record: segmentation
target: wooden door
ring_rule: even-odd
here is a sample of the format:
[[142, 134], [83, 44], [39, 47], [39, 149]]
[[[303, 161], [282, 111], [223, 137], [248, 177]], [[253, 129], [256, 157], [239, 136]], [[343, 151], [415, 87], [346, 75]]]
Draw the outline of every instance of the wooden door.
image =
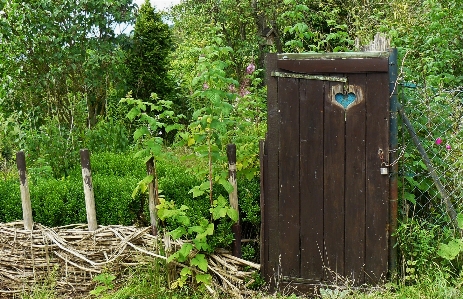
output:
[[322, 283], [330, 284], [345, 278], [356, 284], [375, 283], [386, 277], [388, 260], [389, 176], [381, 174], [380, 168], [389, 151], [389, 99], [388, 60], [386, 54], [375, 53], [344, 57], [340, 54], [284, 55], [270, 55], [267, 60], [268, 106], [268, 130], [262, 162], [263, 174], [262, 185], [262, 263], [264, 275], [275, 286], [283, 287], [288, 284], [304, 289]]

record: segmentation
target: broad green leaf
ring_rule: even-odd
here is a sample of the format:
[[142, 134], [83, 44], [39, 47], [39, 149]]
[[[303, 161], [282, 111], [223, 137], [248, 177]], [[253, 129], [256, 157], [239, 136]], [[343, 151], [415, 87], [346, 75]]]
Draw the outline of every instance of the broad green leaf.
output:
[[199, 186], [196, 186], [188, 192], [193, 194], [193, 198], [199, 197], [200, 196], [204, 194], [205, 193], [204, 191], [199, 189]]
[[177, 219], [178, 223], [184, 226], [189, 226], [190, 224], [190, 219], [189, 217], [184, 215], [180, 215]]
[[213, 235], [214, 231], [214, 223], [209, 223], [209, 224], [205, 230], [204, 232], [208, 235]]
[[214, 208], [211, 208], [212, 216], [214, 220], [216, 220], [225, 217], [227, 214], [227, 208], [219, 206], [218, 206]]
[[154, 177], [152, 176], [154, 175], [147, 175], [146, 177], [141, 180], [143, 181], [139, 181], [145, 184], [148, 184], [152, 182]]
[[179, 257], [178, 255], [178, 260], [179, 262], [183, 262], [186, 260], [193, 248], [193, 245], [189, 243], [184, 243], [180, 250], [178, 251]]
[[173, 261], [174, 260], [178, 260], [179, 254], [178, 250], [177, 252], [174, 253], [168, 257], [166, 261], [168, 262], [166, 263], [169, 263]]
[[190, 146], [194, 144], [195, 143], [195, 139], [191, 137], [189, 138], [188, 139], [187, 145]]
[[171, 235], [173, 239], [178, 239], [187, 233], [184, 227], [177, 227], [177, 228], [170, 232], [170, 236]]
[[204, 191], [209, 189], [210, 187], [210, 182], [208, 181], [204, 182], [199, 186], [199, 189]]
[[190, 260], [190, 265], [195, 266], [196, 266], [201, 270], [204, 272], [206, 272], [208, 267], [208, 263], [206, 259], [204, 254], [196, 254], [194, 258]]
[[408, 200], [409, 201], [413, 204], [415, 205], [416, 203], [415, 195], [407, 192], [404, 192], [404, 196], [403, 194], [404, 199]]
[[209, 285], [211, 283], [212, 277], [210, 274], [196, 274], [196, 280], [198, 283], [202, 283], [206, 285]]
[[190, 268], [186, 267], [185, 267], [181, 270], [180, 274], [181, 276], [185, 276], [192, 275], [192, 272]]
[[437, 252], [437, 254], [443, 258], [448, 260], [452, 260], [456, 258], [457, 255], [461, 252], [463, 244], [463, 240], [459, 239], [456, 239], [451, 241], [447, 244], [441, 243]]
[[135, 119], [135, 117], [139, 115], [141, 112], [139, 108], [137, 107], [133, 107], [127, 114], [127, 118], [129, 118], [131, 120]]
[[204, 239], [193, 239], [193, 241], [195, 245], [195, 247], [199, 250], [207, 251], [210, 250], [210, 246], [207, 242], [206, 239], [202, 238]]
[[204, 232], [204, 228], [201, 226], [191, 226], [193, 227], [189, 227], [188, 230], [189, 233], [194, 233], [192, 232], [198, 233], [202, 233]]
[[133, 134], [134, 140], [138, 140], [141, 137], [145, 135], [149, 135], [150, 133], [148, 129], [149, 128], [143, 127], [138, 128]]
[[234, 189], [233, 185], [227, 180], [223, 179], [225, 178], [220, 178], [218, 183], [223, 186], [225, 190], [229, 193], [232, 193]]
[[227, 211], [227, 214], [232, 221], [237, 222], [238, 220], [239, 216], [238, 212], [234, 209], [233, 208], [229, 208]]

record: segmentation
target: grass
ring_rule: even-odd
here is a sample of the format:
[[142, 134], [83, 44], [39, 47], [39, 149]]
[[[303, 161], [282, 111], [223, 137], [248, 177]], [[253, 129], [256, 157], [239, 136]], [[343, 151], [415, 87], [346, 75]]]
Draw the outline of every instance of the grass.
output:
[[[160, 262], [153, 262], [148, 264], [138, 266], [129, 270], [121, 277], [115, 278], [113, 286], [107, 288], [103, 287], [101, 292], [97, 294], [80, 294], [71, 297], [77, 299], [88, 299], [92, 298], [101, 299], [162, 299], [166, 298], [179, 299], [199, 299], [232, 298], [228, 295], [223, 293], [210, 294], [205, 288], [186, 286], [173, 290], [169, 288], [164, 264]], [[398, 283], [390, 282], [377, 287], [366, 288], [361, 290], [347, 285], [334, 290], [322, 289], [318, 298], [327, 299], [335, 299], [339, 298], [350, 299], [404, 299], [408, 298], [431, 299], [452, 299], [463, 298], [463, 293], [461, 287], [463, 283], [463, 277], [455, 278], [450, 278], [447, 272], [433, 267], [432, 271], [422, 276], [414, 283], [406, 284], [402, 281]], [[33, 291], [14, 298], [29, 299], [59, 299], [70, 298], [59, 296], [53, 292], [53, 279], [49, 279], [45, 284], [37, 286]], [[269, 294], [264, 291], [258, 292], [250, 298], [265, 299], [283, 299], [314, 298], [307, 296], [297, 296], [289, 289], [281, 293]], [[104, 285], [98, 282], [95, 286], [95, 290]]]

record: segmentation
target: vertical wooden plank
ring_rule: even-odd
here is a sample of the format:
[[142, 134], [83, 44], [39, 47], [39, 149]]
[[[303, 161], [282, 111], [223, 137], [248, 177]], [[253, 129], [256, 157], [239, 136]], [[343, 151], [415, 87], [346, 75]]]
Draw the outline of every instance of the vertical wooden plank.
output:
[[269, 285], [272, 291], [275, 287], [275, 283], [278, 278], [279, 256], [279, 241], [278, 218], [279, 213], [278, 208], [278, 197], [279, 183], [278, 179], [279, 149], [279, 124], [278, 91], [277, 78], [271, 76], [271, 72], [277, 69], [277, 56], [274, 52], [266, 55], [266, 72], [267, 94], [267, 100], [268, 118], [267, 122], [268, 134], [266, 142], [266, 147], [268, 151], [268, 167], [266, 170], [268, 174], [268, 179], [266, 188], [265, 201], [266, 224], [268, 231], [268, 243], [263, 245], [268, 248], [268, 256], [266, 261], [268, 273], [265, 278]]
[[365, 135], [366, 131], [365, 126], [365, 102], [364, 95], [366, 76], [365, 74], [351, 75], [348, 77], [349, 87], [349, 92], [353, 91], [357, 98], [358, 103], [346, 109], [346, 159], [345, 178], [345, 276], [359, 285], [364, 283], [365, 243], [365, 157]]
[[300, 213], [301, 217], [300, 221], [301, 257], [301, 277], [307, 279], [318, 281], [323, 280], [323, 256], [324, 252], [323, 235], [323, 125], [324, 97], [324, 81], [312, 80], [301, 80], [300, 85], [300, 185]]
[[279, 175], [279, 215], [281, 272], [284, 277], [299, 277], [300, 273], [300, 246], [299, 233], [300, 229], [299, 188], [299, 80], [291, 78], [279, 78], [278, 83], [278, 91], [280, 115], [280, 130]]
[[389, 130], [389, 98], [388, 73], [379, 73], [377, 74], [367, 74], [366, 113], [366, 196], [366, 246], [365, 269], [365, 279], [367, 283], [377, 283], [379, 280], [384, 279], [388, 268], [388, 202], [389, 176], [380, 174], [381, 161], [378, 155], [379, 148], [384, 152], [384, 157], [388, 157], [389, 144], [388, 140]]
[[324, 276], [326, 280], [334, 281], [334, 272], [344, 276], [344, 197], [345, 141], [345, 116], [343, 108], [332, 103], [331, 86], [343, 83], [338, 83], [330, 82], [329, 89], [325, 92], [324, 127], [324, 241], [324, 248], [325, 256], [324, 265], [327, 269]]

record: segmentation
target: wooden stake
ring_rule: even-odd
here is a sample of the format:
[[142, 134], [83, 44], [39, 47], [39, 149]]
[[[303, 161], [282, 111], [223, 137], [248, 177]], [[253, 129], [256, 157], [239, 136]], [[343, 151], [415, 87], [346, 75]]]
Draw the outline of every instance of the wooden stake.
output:
[[80, 154], [82, 170], [83, 183], [85, 198], [88, 227], [88, 231], [93, 231], [97, 229], [96, 213], [95, 206], [94, 193], [93, 189], [91, 173], [90, 156], [88, 149], [81, 149]]
[[31, 203], [30, 199], [30, 195], [27, 178], [26, 169], [25, 155], [23, 151], [19, 151], [16, 155], [16, 161], [20, 179], [20, 188], [22, 204], [23, 215], [24, 227], [27, 230], [33, 230], [33, 221]]
[[[229, 166], [229, 182], [233, 187], [233, 191], [229, 195], [230, 206], [237, 211], [239, 216], [238, 194], [237, 192], [236, 163], [236, 144], [227, 144], [227, 154]], [[241, 229], [240, 224], [239, 217], [238, 215], [238, 221], [232, 226], [232, 230], [234, 235], [234, 241], [232, 245], [232, 252], [235, 257], [241, 257]]]
[[149, 205], [150, 221], [152, 229], [152, 235], [156, 236], [157, 234], [157, 213], [156, 206], [158, 203], [158, 185], [155, 166], [154, 159], [152, 156], [146, 163], [147, 173], [148, 175], [152, 175], [153, 176], [153, 180], [149, 183]]

